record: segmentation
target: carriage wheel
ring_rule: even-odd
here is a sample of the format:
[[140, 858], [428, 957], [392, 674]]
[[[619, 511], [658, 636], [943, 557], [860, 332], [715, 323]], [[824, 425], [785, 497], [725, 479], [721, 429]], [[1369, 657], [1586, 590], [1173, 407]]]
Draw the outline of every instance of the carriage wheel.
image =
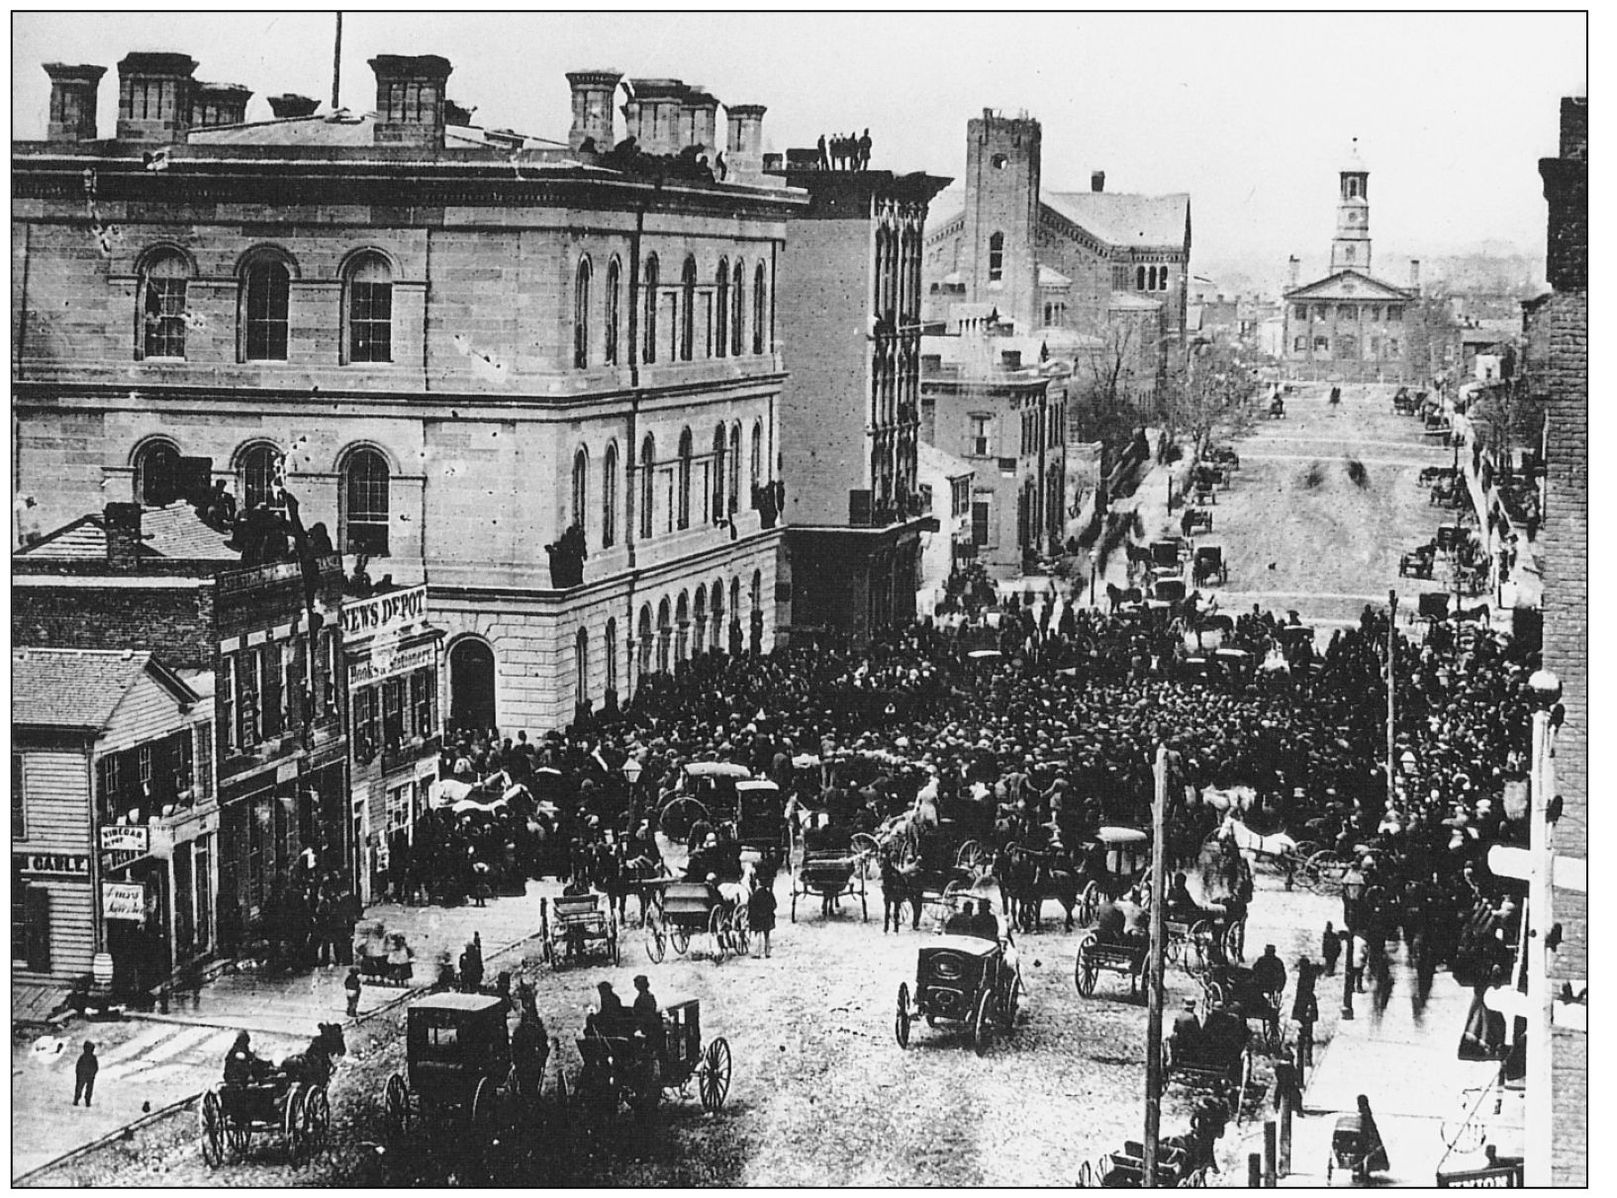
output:
[[901, 982], [898, 990], [897, 1005], [894, 1028], [896, 1039], [901, 1049], [906, 1049], [910, 1040], [911, 1017], [909, 1005], [909, 990], [907, 982]]
[[710, 1113], [718, 1111], [723, 1105], [728, 1094], [732, 1072], [731, 1052], [726, 1038], [718, 1037], [709, 1044], [703, 1056], [703, 1067], [700, 1080], [700, 1094], [703, 1107]]
[[615, 918], [609, 916], [607, 934], [607, 940], [610, 956], [614, 966], [621, 966], [621, 955], [618, 925]]
[[1099, 968], [1089, 959], [1089, 951], [1096, 942], [1095, 936], [1088, 936], [1079, 945], [1075, 966], [1075, 984], [1079, 994], [1086, 998], [1093, 996]]
[[734, 949], [737, 955], [744, 956], [749, 955], [751, 946], [750, 937], [750, 921], [746, 905], [739, 905], [731, 918], [731, 933]]
[[1092, 1188], [1094, 1181], [1090, 1163], [1086, 1160], [1080, 1164], [1075, 1184], [1075, 1188]]
[[1081, 915], [1082, 922], [1087, 925], [1093, 923], [1097, 917], [1102, 898], [1100, 889], [1096, 881], [1090, 881], [1084, 888], [1080, 895]]
[[1221, 983], [1205, 978], [1203, 983], [1206, 1003], [1209, 1009], [1216, 1007], [1224, 1003], [1229, 998], [1225, 988]]
[[201, 1150], [204, 1161], [211, 1169], [221, 1165], [223, 1155], [224, 1119], [220, 1099], [216, 1091], [210, 1090], [204, 1094], [199, 1114], [201, 1135]]
[[991, 862], [991, 856], [985, 848], [976, 840], [967, 840], [961, 846], [957, 854], [956, 863], [958, 868], [975, 871], [983, 867]]
[[1309, 869], [1315, 880], [1316, 887], [1322, 890], [1334, 890], [1339, 887], [1348, 867], [1346, 863], [1340, 855], [1332, 850], [1323, 850], [1309, 859]]
[[1004, 1030], [1008, 1034], [1014, 1031], [1021, 996], [1025, 993], [1019, 967], [1014, 974], [1002, 1006], [1002, 1022]]
[[666, 954], [667, 939], [661, 918], [654, 912], [645, 920], [644, 931], [644, 941], [647, 955], [654, 964], [661, 964]]
[[1245, 918], [1233, 921], [1224, 929], [1223, 940], [1224, 950], [1231, 960], [1239, 962], [1244, 960], [1245, 928]]
[[968, 884], [955, 879], [948, 882], [943, 889], [941, 897], [943, 904], [951, 914], [959, 910], [959, 902], [962, 897], [970, 893], [971, 888]]
[[857, 870], [864, 879], [868, 880], [880, 875], [880, 844], [874, 837], [866, 833], [856, 833], [851, 837], [850, 844], [851, 848], [858, 858]]
[[972, 1038], [974, 1050], [979, 1057], [986, 1055], [993, 1029], [992, 1009], [994, 1005], [992, 992], [985, 988], [978, 998], [972, 1018]]
[[331, 1120], [331, 1113], [328, 1095], [323, 1088], [308, 1090], [303, 1105], [303, 1121], [306, 1154], [316, 1156], [324, 1151], [328, 1138]]
[[716, 960], [722, 962], [731, 951], [731, 942], [729, 928], [729, 921], [721, 907], [715, 906], [710, 913], [708, 923], [708, 931], [713, 940]]
[[303, 1106], [305, 1098], [304, 1088], [300, 1086], [293, 1088], [287, 1096], [283, 1110], [283, 1133], [286, 1143], [290, 1161], [295, 1165], [301, 1162], [306, 1144], [305, 1127], [303, 1115]]
[[494, 1104], [496, 1096], [496, 1088], [491, 1079], [484, 1077], [478, 1081], [469, 1109], [469, 1129], [475, 1133], [482, 1134], [492, 1130], [494, 1119]]
[[395, 1072], [389, 1077], [384, 1090], [384, 1108], [391, 1128], [396, 1135], [401, 1137], [410, 1130], [411, 1114], [408, 1090], [401, 1075]]
[[689, 948], [690, 936], [689, 929], [678, 923], [667, 925], [667, 939], [669, 945], [677, 955], [684, 956]]

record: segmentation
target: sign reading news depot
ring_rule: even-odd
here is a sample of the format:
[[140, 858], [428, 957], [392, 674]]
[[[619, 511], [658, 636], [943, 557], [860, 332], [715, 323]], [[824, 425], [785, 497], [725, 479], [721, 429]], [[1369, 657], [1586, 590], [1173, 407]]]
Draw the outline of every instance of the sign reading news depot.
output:
[[340, 616], [345, 642], [351, 642], [379, 634], [399, 631], [425, 621], [427, 612], [426, 586], [422, 584], [366, 599], [343, 603]]
[[360, 641], [369, 642], [363, 647], [349, 652], [349, 686], [356, 687], [436, 664], [436, 641], [405, 646], [410, 633], [424, 628], [427, 616], [426, 587], [421, 585], [343, 605], [341, 616], [345, 643], [351, 646]]

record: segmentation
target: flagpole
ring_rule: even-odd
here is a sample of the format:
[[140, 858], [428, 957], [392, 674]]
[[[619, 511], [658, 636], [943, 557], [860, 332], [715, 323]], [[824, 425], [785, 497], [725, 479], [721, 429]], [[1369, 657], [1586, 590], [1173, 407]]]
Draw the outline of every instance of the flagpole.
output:
[[333, 75], [331, 97], [331, 107], [333, 111], [339, 110], [342, 37], [343, 16], [341, 11], [337, 11], [336, 18], [333, 63]]

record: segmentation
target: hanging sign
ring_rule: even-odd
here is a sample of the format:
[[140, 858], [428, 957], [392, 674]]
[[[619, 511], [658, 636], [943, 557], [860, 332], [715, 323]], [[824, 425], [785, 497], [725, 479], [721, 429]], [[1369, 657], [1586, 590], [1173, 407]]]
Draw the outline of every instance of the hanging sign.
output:
[[116, 826], [104, 826], [100, 829], [101, 839], [101, 848], [106, 851], [131, 851], [143, 854], [149, 851], [150, 843], [150, 829], [144, 825], [120, 825]]
[[123, 883], [103, 882], [102, 887], [102, 906], [104, 919], [143, 922], [145, 918], [145, 886], [141, 883]]

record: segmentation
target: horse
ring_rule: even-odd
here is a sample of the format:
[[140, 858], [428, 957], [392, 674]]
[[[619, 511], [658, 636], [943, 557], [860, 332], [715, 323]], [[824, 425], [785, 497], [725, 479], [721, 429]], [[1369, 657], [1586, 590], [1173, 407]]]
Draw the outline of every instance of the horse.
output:
[[1012, 845], [996, 856], [995, 866], [1007, 914], [1014, 926], [1031, 933], [1040, 930], [1042, 905], [1046, 898], [1055, 898], [1065, 910], [1064, 930], [1071, 931], [1078, 897], [1078, 875], [1052, 851], [1039, 852]]
[[341, 1025], [336, 1023], [319, 1023], [317, 1032], [304, 1051], [287, 1056], [280, 1064], [280, 1072], [294, 1085], [321, 1087], [327, 1085], [334, 1071], [334, 1058], [346, 1054], [346, 1046]]
[[899, 854], [885, 849], [880, 857], [880, 874], [884, 911], [883, 932], [901, 930], [904, 904], [909, 902], [913, 913], [912, 930], [918, 931], [923, 906], [920, 887], [920, 864], [916, 858], [900, 859]]

